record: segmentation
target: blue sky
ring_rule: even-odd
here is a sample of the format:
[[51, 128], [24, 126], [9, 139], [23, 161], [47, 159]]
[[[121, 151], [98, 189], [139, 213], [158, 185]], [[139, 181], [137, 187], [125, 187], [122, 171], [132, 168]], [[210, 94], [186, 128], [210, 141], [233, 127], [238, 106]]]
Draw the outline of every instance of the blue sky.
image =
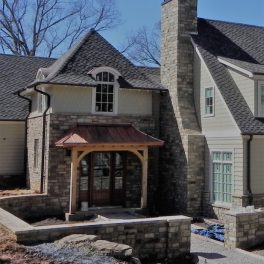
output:
[[[121, 21], [122, 23], [116, 28], [110, 31], [103, 33], [103, 36], [115, 46], [120, 47], [122, 43], [124, 43], [128, 35], [140, 28], [140, 27], [145, 26], [150, 29], [151, 29], [160, 18], [160, 13], [162, 0], [116, 0], [117, 7], [122, 15]], [[198, 0], [198, 15], [199, 17], [236, 22], [258, 25], [264, 26], [264, 0]]]

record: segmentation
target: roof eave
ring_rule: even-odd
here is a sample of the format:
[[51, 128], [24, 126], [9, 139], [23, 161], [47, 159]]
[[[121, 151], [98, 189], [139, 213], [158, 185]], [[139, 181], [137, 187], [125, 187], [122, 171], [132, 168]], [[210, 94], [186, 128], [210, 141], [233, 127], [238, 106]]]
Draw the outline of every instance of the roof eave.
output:
[[59, 82], [61, 83], [57, 82], [53, 82], [47, 81], [43, 82], [39, 81], [41, 82], [36, 82], [31, 84], [28, 86], [26, 87], [30, 88], [34, 87], [34, 86], [43, 84], [56, 85], [73, 86], [88, 87], [95, 87], [98, 85], [94, 84], [79, 84], [75, 83]]
[[219, 62], [229, 67], [242, 73], [247, 75], [248, 77], [253, 78], [254, 74], [254, 73], [248, 70], [238, 66], [230, 62], [224, 60], [224, 59], [217, 57], [219, 58], [217, 58]]

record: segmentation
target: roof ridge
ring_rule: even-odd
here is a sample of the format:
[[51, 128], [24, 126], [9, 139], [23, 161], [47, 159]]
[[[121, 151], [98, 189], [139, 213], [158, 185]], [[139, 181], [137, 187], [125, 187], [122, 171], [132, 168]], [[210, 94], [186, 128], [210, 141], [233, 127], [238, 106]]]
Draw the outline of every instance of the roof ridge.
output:
[[228, 24], [243, 26], [257, 28], [264, 29], [264, 25], [262, 26], [258, 25], [248, 24], [240, 22], [238, 22], [226, 21], [218, 19], [202, 18], [198, 17], [198, 20], [203, 20], [213, 22], [218, 22]]

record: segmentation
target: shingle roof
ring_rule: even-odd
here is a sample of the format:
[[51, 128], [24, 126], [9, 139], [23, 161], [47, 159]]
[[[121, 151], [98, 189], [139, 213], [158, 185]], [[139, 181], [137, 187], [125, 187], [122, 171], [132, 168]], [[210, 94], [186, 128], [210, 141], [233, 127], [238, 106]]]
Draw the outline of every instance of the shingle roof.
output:
[[[70, 83], [73, 75], [86, 76], [94, 67], [106, 66], [111, 67], [120, 72], [122, 77], [120, 81], [121, 88], [134, 88], [163, 90], [164, 89], [160, 82], [160, 77], [154, 77], [154, 74], [147, 70], [143, 70], [143, 68], [135, 66], [123, 55], [117, 50], [100, 35], [96, 31], [92, 30], [71, 49], [67, 52], [50, 67], [48, 76], [42, 82], [54, 82], [60, 74], [60, 80], [64, 83]], [[82, 84], [82, 79], [80, 76], [80, 84]], [[78, 78], [74, 80], [78, 83]]]
[[28, 103], [24, 100], [13, 94], [15, 92], [26, 87], [26, 85], [34, 80], [36, 76], [38, 69], [42, 67], [47, 67], [51, 65], [54, 61], [54, 59], [35, 57], [30, 57], [10, 55], [6, 55], [0, 54], [0, 120], [24, 120], [27, 114], [28, 110]]
[[227, 69], [227, 67], [218, 61], [218, 57], [223, 57], [238, 61], [245, 62], [251, 64], [260, 65], [264, 64], [264, 28], [260, 27], [233, 23], [202, 19], [198, 19], [198, 35], [192, 35], [192, 39], [197, 46], [208, 68], [222, 95], [242, 134], [264, 134], [264, 121], [255, 117], [251, 111], [245, 99], [242, 95]]

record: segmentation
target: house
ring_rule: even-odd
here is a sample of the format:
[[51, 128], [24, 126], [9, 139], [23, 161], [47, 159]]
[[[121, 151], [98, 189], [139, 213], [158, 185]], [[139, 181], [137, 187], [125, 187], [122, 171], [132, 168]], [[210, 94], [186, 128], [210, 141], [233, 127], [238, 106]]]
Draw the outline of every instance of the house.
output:
[[[264, 144], [263, 103], [263, 73], [264, 55], [263, 50], [264, 28], [255, 26], [196, 18], [197, 8], [197, 1], [193, 0], [185, 1], [172, 0], [163, 2], [162, 13], [162, 54], [161, 81], [163, 85], [169, 89], [170, 98], [165, 99], [164, 105], [174, 110], [177, 126], [170, 130], [170, 119], [161, 120], [165, 125], [165, 136], [160, 136], [164, 141], [177, 141], [177, 137], [172, 138], [172, 133], [179, 133], [185, 155], [185, 160], [175, 156], [171, 163], [169, 177], [180, 183], [179, 190], [174, 198], [179, 202], [185, 198], [185, 207], [189, 213], [202, 211], [206, 215], [216, 216], [221, 219], [225, 211], [232, 207], [252, 205], [262, 208], [264, 204], [263, 149]], [[173, 174], [173, 166], [179, 170], [178, 174]], [[187, 197], [181, 198], [183, 187]], [[171, 147], [167, 146], [168, 152], [173, 153]], [[204, 154], [201, 152], [204, 139]], [[168, 188], [173, 188], [168, 181]], [[176, 73], [174, 66], [178, 65]], [[181, 165], [175, 165], [180, 161]]]
[[[71, 215], [94, 206], [118, 206], [147, 208], [162, 213], [183, 213], [191, 215], [209, 215], [222, 219], [225, 212], [233, 207], [252, 205], [264, 207], [263, 151], [264, 147], [263, 99], [264, 75], [264, 28], [254, 26], [197, 18], [197, 0], [166, 0], [162, 5], [162, 29], [161, 68], [138, 67], [131, 63], [102, 37], [96, 31], [92, 30], [70, 50], [51, 64], [41, 65], [38, 71], [31, 69], [37, 77], [17, 93], [30, 101], [30, 112], [26, 119], [27, 129], [27, 184], [31, 188], [48, 195], [60, 210]], [[17, 110], [11, 107], [12, 113], [17, 114]]]
[[47, 67], [55, 61], [52, 59], [36, 57], [28, 57], [0, 54], [0, 80], [1, 78], [0, 87], [0, 186], [3, 188], [7, 186], [17, 186], [23, 184], [25, 180], [26, 159], [24, 154], [25, 150], [25, 120], [28, 114], [28, 102], [14, 94], [16, 92], [24, 87], [35, 79], [37, 70], [42, 67]]

